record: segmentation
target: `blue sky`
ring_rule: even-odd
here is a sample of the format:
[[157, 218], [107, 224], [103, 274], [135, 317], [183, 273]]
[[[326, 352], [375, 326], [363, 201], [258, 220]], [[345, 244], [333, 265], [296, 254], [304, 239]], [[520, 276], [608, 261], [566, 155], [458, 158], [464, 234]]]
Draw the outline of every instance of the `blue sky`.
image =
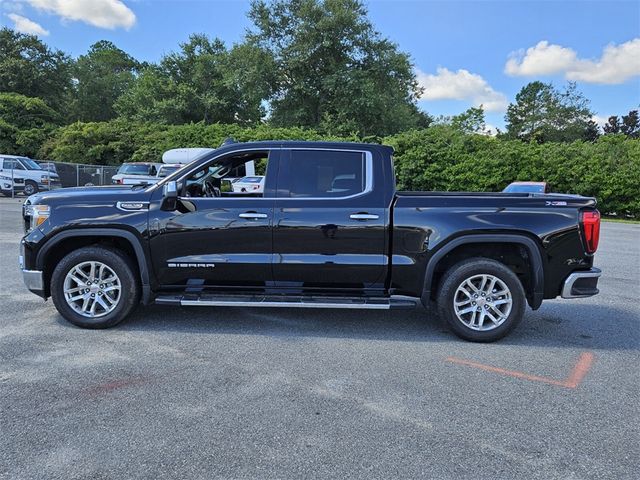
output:
[[[593, 109], [601, 121], [612, 114], [621, 114], [640, 106], [640, 0], [580, 1], [533, 1], [505, 0], [485, 1], [372, 0], [367, 3], [371, 19], [376, 28], [410, 54], [426, 92], [419, 105], [431, 114], [456, 114], [475, 104], [485, 104], [489, 124], [502, 127], [505, 107], [528, 81], [539, 79], [561, 86], [569, 79], [577, 81], [580, 90], [591, 100]], [[173, 50], [192, 33], [204, 33], [221, 38], [229, 44], [240, 41], [249, 23], [246, 17], [249, 1], [235, 0], [0, 0], [0, 16], [2, 24], [39, 35], [46, 42], [75, 56], [82, 54], [97, 40], [108, 39], [140, 60], [157, 61], [163, 54]]]

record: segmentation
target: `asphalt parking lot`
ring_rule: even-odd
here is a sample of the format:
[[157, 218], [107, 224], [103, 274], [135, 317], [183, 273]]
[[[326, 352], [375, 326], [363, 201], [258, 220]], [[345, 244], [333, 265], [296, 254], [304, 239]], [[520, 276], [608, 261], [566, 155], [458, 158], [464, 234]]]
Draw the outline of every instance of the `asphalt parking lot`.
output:
[[0, 479], [89, 478], [458, 478], [638, 478], [640, 474], [640, 225], [604, 223], [596, 265], [603, 269], [600, 295], [591, 299], [546, 301], [536, 313], [529, 310], [521, 326], [504, 341], [487, 345], [462, 342], [422, 311], [362, 312], [284, 309], [141, 307], [130, 320], [113, 330], [83, 331], [63, 321], [50, 301], [45, 303], [24, 289], [16, 259], [21, 231], [18, 200], [0, 199]]

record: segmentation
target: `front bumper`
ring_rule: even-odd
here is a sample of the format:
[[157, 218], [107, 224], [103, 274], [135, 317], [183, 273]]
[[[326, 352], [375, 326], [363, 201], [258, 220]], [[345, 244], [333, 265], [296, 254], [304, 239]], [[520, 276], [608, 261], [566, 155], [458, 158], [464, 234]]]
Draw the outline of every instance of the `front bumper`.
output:
[[44, 276], [42, 271], [36, 270], [30, 270], [25, 268], [24, 253], [24, 244], [21, 244], [19, 259], [19, 263], [25, 285], [29, 291], [45, 299], [46, 299], [44, 284]]
[[590, 270], [573, 272], [565, 279], [561, 293], [561, 297], [569, 299], [574, 298], [581, 298], [593, 296], [599, 293], [597, 286], [598, 280], [601, 275], [601, 270], [597, 268], [591, 268]]

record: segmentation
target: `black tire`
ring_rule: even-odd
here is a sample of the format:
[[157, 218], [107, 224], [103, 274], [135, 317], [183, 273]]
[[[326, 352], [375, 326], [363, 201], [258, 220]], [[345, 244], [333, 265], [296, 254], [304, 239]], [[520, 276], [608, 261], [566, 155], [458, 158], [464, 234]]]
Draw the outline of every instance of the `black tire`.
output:
[[[51, 280], [51, 295], [55, 306], [58, 311], [66, 320], [79, 327], [91, 329], [102, 329], [112, 327], [123, 321], [139, 303], [140, 295], [140, 287], [138, 279], [137, 270], [127, 256], [119, 250], [98, 246], [90, 246], [73, 251], [64, 257], [55, 268]], [[76, 265], [91, 261], [101, 262], [110, 268], [117, 276], [121, 285], [120, 296], [117, 304], [112, 311], [103, 316], [95, 318], [86, 317], [74, 310], [67, 302], [64, 292], [64, 282], [67, 275]]]
[[38, 185], [34, 182], [29, 180], [25, 182], [24, 192], [23, 190], [23, 192], [25, 196], [29, 196], [31, 195], [39, 192]]
[[[440, 318], [447, 322], [452, 331], [461, 338], [469, 341], [480, 342], [491, 342], [502, 338], [510, 332], [523, 319], [526, 303], [526, 297], [522, 284], [516, 274], [503, 264], [491, 259], [480, 257], [473, 257], [465, 260], [451, 267], [443, 276], [437, 299], [438, 311]], [[505, 284], [509, 291], [511, 302], [511, 308], [506, 318], [497, 326], [488, 324], [489, 330], [477, 330], [463, 322], [464, 315], [459, 318], [455, 310], [454, 303], [456, 299], [465, 299], [464, 295], [456, 297], [458, 289], [466, 280], [481, 275], [489, 275], [498, 279]], [[488, 306], [490, 313], [495, 314]], [[485, 298], [481, 307], [484, 308]], [[475, 312], [469, 314], [475, 317]]]

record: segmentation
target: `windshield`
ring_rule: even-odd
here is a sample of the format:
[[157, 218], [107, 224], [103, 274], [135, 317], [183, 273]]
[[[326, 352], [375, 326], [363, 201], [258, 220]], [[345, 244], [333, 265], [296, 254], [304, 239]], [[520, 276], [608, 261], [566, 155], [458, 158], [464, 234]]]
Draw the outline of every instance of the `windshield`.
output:
[[43, 170], [43, 169], [39, 164], [32, 160], [28, 158], [24, 157], [19, 157], [20, 160], [28, 170]]
[[240, 180], [243, 183], [260, 183], [263, 177], [245, 177]]
[[188, 164], [180, 166], [181, 168], [171, 173], [153, 185], [153, 188], [158, 188], [170, 181], [177, 180], [181, 176], [188, 166], [193, 164], [197, 162], [206, 157], [213, 158], [217, 150], [211, 150], [203, 153], [195, 158]]
[[122, 174], [143, 175], [148, 175], [150, 170], [148, 165], [144, 164], [124, 164], [119, 168], [118, 173]]

